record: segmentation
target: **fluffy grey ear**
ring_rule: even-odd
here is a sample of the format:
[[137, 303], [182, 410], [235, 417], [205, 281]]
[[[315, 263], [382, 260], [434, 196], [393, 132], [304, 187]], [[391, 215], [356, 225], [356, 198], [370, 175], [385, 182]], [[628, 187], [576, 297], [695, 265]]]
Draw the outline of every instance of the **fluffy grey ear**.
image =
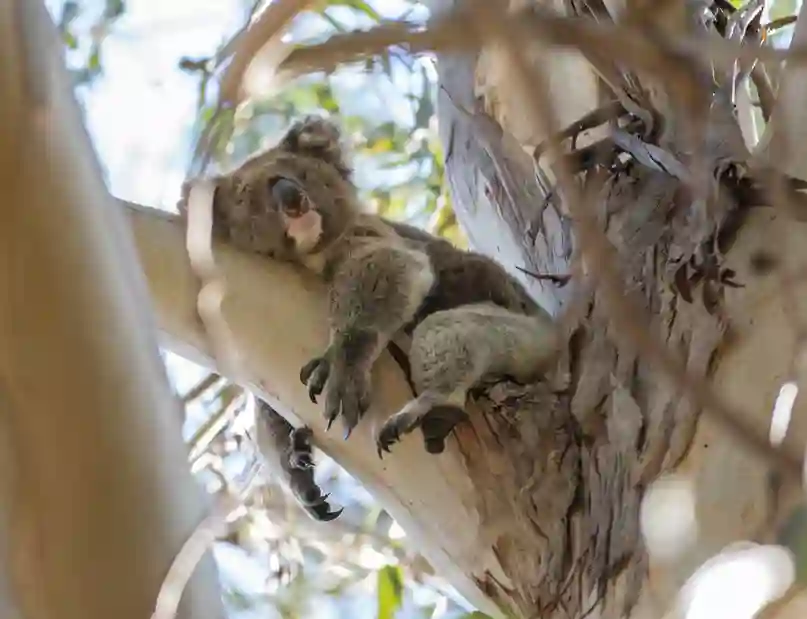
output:
[[281, 141], [281, 146], [284, 150], [305, 155], [325, 161], [334, 166], [345, 179], [349, 179], [351, 171], [346, 162], [341, 142], [341, 133], [339, 127], [334, 123], [320, 116], [309, 115], [294, 123]]

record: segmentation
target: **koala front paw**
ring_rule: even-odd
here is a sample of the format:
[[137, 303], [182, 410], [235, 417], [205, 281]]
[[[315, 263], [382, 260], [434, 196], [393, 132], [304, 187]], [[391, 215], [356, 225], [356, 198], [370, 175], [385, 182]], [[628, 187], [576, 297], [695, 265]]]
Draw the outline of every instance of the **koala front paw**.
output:
[[322, 392], [330, 374], [330, 363], [326, 355], [313, 359], [303, 366], [300, 372], [300, 381], [307, 386], [310, 399], [313, 403], [317, 403], [317, 398]]
[[326, 429], [329, 429], [337, 417], [341, 415], [345, 432], [344, 439], [347, 440], [354, 429], [368, 409], [370, 402], [370, 379], [368, 373], [351, 369], [341, 369], [330, 378], [326, 395], [325, 414], [328, 424]]
[[312, 432], [310, 428], [304, 427], [292, 431], [289, 448], [284, 455], [283, 465], [289, 476], [289, 485], [295, 497], [310, 516], [319, 521], [325, 522], [334, 520], [342, 513], [343, 509], [332, 510], [327, 500], [329, 495], [322, 493], [314, 478], [314, 464], [312, 456]]

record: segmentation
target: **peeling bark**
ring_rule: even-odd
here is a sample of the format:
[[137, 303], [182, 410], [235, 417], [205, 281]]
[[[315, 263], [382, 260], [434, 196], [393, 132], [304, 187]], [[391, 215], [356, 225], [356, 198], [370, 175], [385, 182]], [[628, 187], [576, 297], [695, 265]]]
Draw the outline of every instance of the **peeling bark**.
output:
[[[561, 201], [543, 191], [530, 152], [539, 139], [528, 121], [500, 111], [518, 107], [506, 102], [519, 94], [495, 89], [474, 90], [474, 84], [501, 84], [503, 78], [478, 74], [497, 69], [470, 55], [438, 54], [439, 96], [438, 115], [454, 209], [474, 248], [498, 259], [525, 282], [537, 299], [563, 322], [568, 344], [566, 358], [546, 383], [525, 388], [502, 384], [478, 401], [472, 429], [457, 429], [457, 438], [484, 514], [507, 525], [488, 532], [503, 575], [486, 574], [479, 587], [519, 618], [663, 616], [683, 582], [701, 562], [735, 539], [770, 540], [770, 530], [760, 533], [774, 516], [770, 466], [703, 416], [699, 406], [651, 367], [615, 332], [603, 294], [582, 276], [580, 266], [573, 263], [572, 221]], [[712, 378], [715, 392], [737, 405], [737, 384], [748, 373], [758, 392], [737, 407], [764, 435], [775, 393], [784, 376], [793, 344], [755, 358], [749, 345], [736, 342], [761, 338], [753, 319], [780, 345], [792, 337], [786, 325], [771, 325], [771, 314], [781, 316], [782, 299], [774, 299], [771, 280], [754, 273], [750, 265], [752, 250], [778, 237], [804, 234], [804, 229], [780, 212], [750, 211], [733, 195], [722, 195], [708, 218], [692, 219], [699, 208], [677, 178], [636, 165], [610, 178], [597, 201], [597, 219], [616, 251], [625, 290], [650, 317], [649, 331], [696, 376]], [[694, 476], [702, 531], [698, 547], [683, 552], [676, 563], [654, 563], [646, 554], [639, 526], [640, 502], [648, 484], [673, 470]], [[718, 105], [707, 139], [715, 171], [722, 157], [747, 154], [737, 124]], [[789, 243], [788, 268], [806, 264], [807, 252]], [[562, 287], [524, 272], [565, 276], [575, 271], [570, 285]], [[675, 132], [670, 130], [661, 143], [673, 152], [685, 150]], [[455, 3], [445, 0], [430, 3], [438, 15]], [[713, 254], [710, 243], [718, 234], [724, 259]]]

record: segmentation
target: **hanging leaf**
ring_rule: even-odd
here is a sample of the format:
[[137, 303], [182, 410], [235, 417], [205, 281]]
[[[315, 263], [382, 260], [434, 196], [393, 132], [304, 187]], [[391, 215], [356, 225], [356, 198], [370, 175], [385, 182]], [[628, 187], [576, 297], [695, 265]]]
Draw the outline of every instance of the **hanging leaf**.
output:
[[75, 36], [70, 31], [64, 30], [62, 34], [62, 38], [64, 42], [69, 49], [74, 50], [78, 48], [78, 42]]
[[125, 11], [125, 5], [124, 0], [107, 0], [105, 5], [104, 14], [104, 18], [111, 21], [116, 19], [123, 15]]
[[59, 27], [64, 30], [77, 18], [80, 12], [78, 3], [72, 0], [67, 0], [63, 6], [59, 23]]
[[94, 76], [101, 72], [101, 52], [99, 44], [94, 44], [91, 50], [90, 55], [88, 59], [87, 67], [89, 74]]
[[322, 9], [318, 14], [324, 19], [336, 30], [341, 33], [349, 32], [349, 28], [347, 27], [335, 18], [328, 13], [326, 9]]
[[364, 0], [334, 0], [329, 4], [333, 5], [337, 5], [347, 6], [354, 9], [377, 22], [383, 18], [369, 3]]
[[402, 572], [399, 567], [388, 565], [378, 571], [377, 582], [378, 610], [377, 619], [394, 619], [396, 611], [402, 606], [403, 582]]

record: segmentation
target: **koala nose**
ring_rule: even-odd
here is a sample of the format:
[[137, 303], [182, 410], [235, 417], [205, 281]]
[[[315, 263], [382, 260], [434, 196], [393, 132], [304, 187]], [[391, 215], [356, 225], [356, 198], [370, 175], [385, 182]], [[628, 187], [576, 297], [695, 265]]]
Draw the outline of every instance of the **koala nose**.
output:
[[303, 215], [309, 210], [308, 205], [308, 201], [302, 189], [296, 182], [283, 178], [275, 180], [271, 188], [272, 196], [283, 212], [292, 217], [298, 217]]

